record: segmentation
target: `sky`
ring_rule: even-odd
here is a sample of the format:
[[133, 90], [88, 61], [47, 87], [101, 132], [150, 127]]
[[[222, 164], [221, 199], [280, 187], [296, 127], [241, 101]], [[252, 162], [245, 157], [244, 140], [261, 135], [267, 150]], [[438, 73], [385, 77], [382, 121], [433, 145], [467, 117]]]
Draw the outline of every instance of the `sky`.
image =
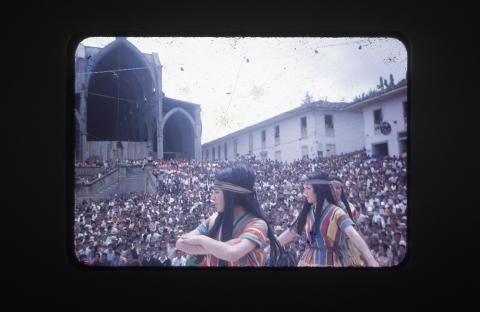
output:
[[[255, 37], [130, 37], [126, 38], [143, 53], [157, 53], [162, 66], [163, 91], [167, 97], [195, 103], [201, 105], [202, 133], [201, 144], [205, 143], [300, 106], [308, 91], [314, 101], [321, 100], [332, 102], [351, 102], [355, 97], [377, 87], [380, 75], [389, 81], [389, 75], [393, 75], [395, 83], [406, 78], [407, 62], [407, 51], [402, 42], [394, 38], [363, 38], [343, 37], [339, 38], [299, 37], [294, 38], [280, 37], [259, 38]], [[91, 37], [80, 42], [87, 46], [104, 47], [115, 39], [114, 37]]]

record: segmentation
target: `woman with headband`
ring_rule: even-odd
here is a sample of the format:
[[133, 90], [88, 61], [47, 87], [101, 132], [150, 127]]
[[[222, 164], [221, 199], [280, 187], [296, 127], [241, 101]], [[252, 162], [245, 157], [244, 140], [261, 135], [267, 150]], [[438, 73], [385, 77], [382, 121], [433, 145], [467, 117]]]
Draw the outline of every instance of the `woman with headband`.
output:
[[[342, 180], [338, 177], [332, 177], [328, 180], [332, 181], [330, 182], [331, 189], [334, 199], [334, 204], [341, 208], [345, 210], [354, 223], [355, 231], [357, 228], [356, 222], [358, 218], [355, 212], [355, 207], [352, 203], [347, 200], [347, 195], [343, 185]], [[352, 241], [349, 237], [344, 235], [343, 238], [340, 242], [340, 248], [348, 265], [353, 266], [364, 266], [365, 261], [361, 259], [361, 254], [352, 242]], [[363, 236], [357, 231], [361, 238], [364, 240]]]
[[329, 179], [331, 182], [331, 187], [335, 202], [333, 203], [336, 205], [340, 207], [345, 210], [353, 221], [356, 222], [358, 218], [356, 214], [355, 206], [350, 202], [347, 199], [346, 193], [341, 179], [337, 177], [332, 177]]
[[[353, 260], [350, 254], [345, 248], [345, 240], [348, 238], [351, 242], [359, 251], [367, 266], [378, 267], [378, 263], [374, 258], [365, 242], [353, 226], [354, 223], [349, 215], [341, 208], [336, 205], [335, 194], [331, 180], [325, 172], [316, 172], [308, 175], [304, 183], [304, 195], [306, 198], [303, 208], [296, 220], [278, 238], [279, 242], [284, 245], [299, 237], [304, 231], [307, 239], [307, 248], [298, 262], [298, 266], [332, 266], [336, 267], [351, 266], [359, 266], [363, 264]], [[265, 251], [268, 252], [268, 246]]]
[[212, 195], [212, 200], [215, 206], [216, 212], [194, 230], [180, 237], [176, 244], [176, 248], [192, 255], [202, 255], [199, 266], [264, 266], [266, 255], [261, 251], [267, 246], [269, 240], [270, 256], [273, 263], [278, 261], [283, 251], [279, 243], [275, 237], [262, 212], [254, 190], [255, 176], [252, 170], [241, 163], [222, 171], [217, 174]]

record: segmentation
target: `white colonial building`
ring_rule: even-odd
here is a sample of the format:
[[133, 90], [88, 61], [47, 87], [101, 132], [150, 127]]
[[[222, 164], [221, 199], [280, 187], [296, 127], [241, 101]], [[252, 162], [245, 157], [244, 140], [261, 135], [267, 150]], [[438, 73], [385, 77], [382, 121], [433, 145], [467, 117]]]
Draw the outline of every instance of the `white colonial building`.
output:
[[202, 145], [202, 160], [232, 160], [241, 155], [254, 155], [258, 158], [290, 162], [307, 156], [311, 158], [336, 155], [360, 150], [365, 148], [369, 154], [382, 155], [398, 155], [406, 150], [406, 85], [398, 85], [372, 97], [351, 103], [333, 103], [321, 101], [306, 104], [286, 112]]
[[372, 97], [349, 105], [347, 109], [350, 111], [362, 111], [363, 115], [364, 133], [365, 148], [368, 155], [383, 155], [398, 156], [407, 153], [407, 110], [408, 106], [407, 101], [407, 83], [399, 84], [396, 87], [386, 91], [377, 96]]

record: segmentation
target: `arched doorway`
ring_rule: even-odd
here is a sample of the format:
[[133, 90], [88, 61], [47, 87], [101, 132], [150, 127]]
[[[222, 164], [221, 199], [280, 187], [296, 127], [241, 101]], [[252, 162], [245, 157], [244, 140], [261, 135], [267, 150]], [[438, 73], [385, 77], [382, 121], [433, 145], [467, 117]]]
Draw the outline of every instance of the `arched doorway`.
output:
[[151, 70], [140, 51], [125, 39], [117, 39], [101, 51], [93, 60], [87, 85], [87, 141], [145, 141], [144, 126], [147, 121], [149, 103], [153, 101], [154, 77]]
[[194, 122], [191, 116], [184, 110], [180, 108], [174, 108], [165, 115], [165, 118], [162, 124], [163, 128], [163, 159], [188, 159], [195, 158], [195, 139]]

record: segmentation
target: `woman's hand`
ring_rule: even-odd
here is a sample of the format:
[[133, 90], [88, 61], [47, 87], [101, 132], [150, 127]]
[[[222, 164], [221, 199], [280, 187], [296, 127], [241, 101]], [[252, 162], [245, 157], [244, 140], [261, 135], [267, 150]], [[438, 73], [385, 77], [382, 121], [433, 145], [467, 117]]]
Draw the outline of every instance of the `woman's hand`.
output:
[[262, 250], [262, 253], [266, 255], [270, 254], [270, 245], [267, 246], [267, 247]]
[[353, 244], [360, 252], [362, 256], [362, 258], [366, 260], [367, 266], [374, 267], [378, 267], [380, 266], [373, 256], [366, 243], [359, 234], [353, 227], [354, 226], [348, 225], [350, 226], [347, 226], [345, 230], [344, 230], [346, 234], [351, 240]]

